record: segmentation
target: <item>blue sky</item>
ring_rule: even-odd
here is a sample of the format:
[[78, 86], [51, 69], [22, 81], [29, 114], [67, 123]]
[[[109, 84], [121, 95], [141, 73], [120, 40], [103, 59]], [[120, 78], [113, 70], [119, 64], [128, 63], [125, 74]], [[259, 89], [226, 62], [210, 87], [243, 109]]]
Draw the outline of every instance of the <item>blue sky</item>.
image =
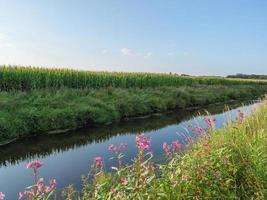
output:
[[54, 67], [64, 67], [88, 70], [131, 71], [166, 72], [186, 73], [196, 75], [224, 75], [238, 73], [246, 73], [267, 74], [267, 0], [261, 0], [156, 0], [45, 0], [41, 1], [31, 0], [0, 0], [0, 64], [15, 64]]

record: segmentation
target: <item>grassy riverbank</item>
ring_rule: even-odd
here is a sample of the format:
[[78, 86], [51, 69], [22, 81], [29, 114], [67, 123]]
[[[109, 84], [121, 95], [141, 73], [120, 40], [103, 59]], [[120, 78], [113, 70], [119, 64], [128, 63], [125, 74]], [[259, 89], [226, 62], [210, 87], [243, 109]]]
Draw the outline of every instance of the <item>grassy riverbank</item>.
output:
[[119, 121], [123, 118], [141, 116], [157, 112], [163, 112], [168, 110], [199, 106], [220, 102], [226, 102], [230, 100], [238, 100], [251, 99], [263, 94], [267, 91], [267, 86], [251, 86], [247, 85], [225, 86], [216, 86], [200, 85], [193, 87], [163, 87], [139, 89], [137, 88], [111, 88], [113, 87], [94, 89], [70, 89], [65, 88], [53, 90], [51, 89], [46, 90], [18, 91], [0, 92], [0, 141], [7, 141], [15, 138], [56, 131], [59, 130], [71, 129], [98, 124], [107, 124]]
[[[217, 130], [213, 130], [211, 117], [204, 119], [210, 129], [199, 131], [200, 137], [197, 143], [193, 143], [189, 140], [183, 144], [175, 142], [170, 145], [167, 144], [163, 145], [164, 150], [169, 161], [165, 164], [161, 165], [155, 165], [151, 159], [151, 153], [146, 154], [150, 147], [150, 140], [143, 135], [137, 136], [136, 143], [139, 150], [139, 153], [132, 166], [125, 166], [121, 165], [121, 160], [123, 156], [123, 148], [111, 146], [108, 148], [117, 155], [119, 167], [114, 169], [113, 174], [103, 172], [103, 161], [100, 156], [95, 159], [95, 164], [92, 169], [91, 174], [94, 180], [89, 184], [86, 177], [83, 178], [84, 182], [84, 187], [81, 193], [76, 192], [71, 186], [63, 192], [64, 199], [70, 200], [75, 199], [83, 199], [87, 200], [92, 199], [267, 199], [267, 175], [266, 171], [267, 159], [267, 104], [265, 100], [258, 109], [247, 118], [240, 112], [237, 121], [222, 129]], [[187, 153], [183, 154], [183, 148], [190, 148]]]

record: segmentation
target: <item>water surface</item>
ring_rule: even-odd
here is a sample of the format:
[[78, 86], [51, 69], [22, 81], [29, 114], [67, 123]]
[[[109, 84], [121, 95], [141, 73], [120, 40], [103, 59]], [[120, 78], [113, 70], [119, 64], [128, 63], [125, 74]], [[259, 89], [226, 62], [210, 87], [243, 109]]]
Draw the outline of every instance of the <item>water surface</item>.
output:
[[[236, 118], [239, 110], [248, 114], [258, 103], [249, 103], [245, 106], [241, 107], [241, 103], [231, 104], [230, 110], [224, 113], [225, 105], [217, 105], [206, 107], [205, 109], [191, 110], [178, 110], [168, 114], [158, 115], [145, 119], [137, 119], [123, 122], [119, 124], [101, 127], [88, 128], [57, 135], [39, 136], [20, 140], [14, 143], [0, 147], [0, 190], [6, 194], [7, 200], [17, 199], [17, 195], [19, 191], [23, 191], [25, 187], [31, 185], [33, 181], [31, 171], [26, 169], [26, 165], [28, 161], [38, 159], [43, 161], [46, 165], [40, 169], [40, 173], [46, 180], [54, 178], [58, 179], [58, 188], [63, 188], [72, 183], [79, 188], [81, 184], [81, 175], [88, 173], [94, 157], [101, 156], [105, 159], [105, 169], [108, 170], [113, 166], [117, 164], [115, 160], [109, 160], [114, 155], [107, 150], [109, 144], [119, 145], [126, 142], [128, 146], [124, 152], [125, 154], [124, 162], [129, 163], [136, 154], [135, 137], [137, 133], [143, 132], [147, 136], [151, 138], [152, 145], [151, 149], [155, 157], [155, 161], [159, 162], [163, 161], [162, 143], [167, 142], [169, 143], [177, 139], [183, 142], [183, 135], [189, 124], [199, 124], [204, 127], [203, 120], [206, 114], [205, 110], [211, 113], [216, 120], [215, 125], [218, 128], [224, 126], [228, 121]], [[190, 129], [188, 134], [194, 134]]]

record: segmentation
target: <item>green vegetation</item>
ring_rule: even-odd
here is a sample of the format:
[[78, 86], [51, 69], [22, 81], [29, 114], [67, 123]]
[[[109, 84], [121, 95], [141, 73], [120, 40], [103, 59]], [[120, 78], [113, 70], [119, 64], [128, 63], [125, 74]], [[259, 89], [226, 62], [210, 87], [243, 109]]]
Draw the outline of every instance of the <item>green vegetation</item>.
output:
[[22, 67], [10, 67], [2, 66], [0, 69], [0, 91], [6, 91], [17, 90], [26, 91], [38, 89], [46, 89], [71, 88], [82, 89], [86, 88], [95, 89], [111, 87], [120, 88], [146, 88], [151, 87], [172, 86], [176, 87], [185, 86], [210, 85], [243, 85], [245, 84], [257, 86], [267, 85], [267, 82], [261, 81], [248, 81], [243, 82], [236, 80], [228, 80], [223, 78], [207, 77], [189, 77], [166, 74], [143, 73], [139, 73], [95, 72], [82, 71], [63, 69], [53, 69]]
[[51, 133], [98, 124], [107, 124], [119, 121], [124, 118], [142, 116], [157, 112], [163, 112], [168, 110], [202, 106], [219, 102], [225, 102], [231, 100], [237, 100], [252, 99], [266, 93], [267, 89], [267, 82], [253, 81], [243, 81], [229, 80], [220, 78], [190, 77], [179, 77], [175, 75], [142, 73], [117, 73], [95, 72], [86, 72], [71, 70], [16, 67], [0, 67], [0, 143], [4, 143], [13, 139], [21, 137], [50, 132]]
[[236, 86], [232, 88], [225, 86], [200, 86], [196, 87], [164, 87], [141, 89], [129, 89], [111, 88], [94, 90], [90, 89], [70, 89], [48, 90], [36, 90], [28, 92], [15, 91], [11, 92], [0, 92], [0, 141], [7, 141], [15, 138], [64, 129], [74, 129], [90, 125], [101, 124], [107, 124], [118, 121], [124, 118], [140, 116], [157, 112], [162, 112], [173, 109], [180, 109], [189, 107], [202, 106], [213, 103], [242, 99], [251, 99], [264, 93], [267, 91], [264, 87], [258, 88], [251, 86]]
[[[15, 139], [40, 134], [54, 133], [87, 126], [108, 124], [119, 121], [125, 118], [142, 116], [175, 109], [181, 109], [204, 106], [209, 104], [237, 100], [253, 99], [267, 93], [267, 82], [255, 80], [239, 80], [210, 77], [184, 77], [173, 75], [145, 73], [122, 73], [88, 72], [60, 69], [50, 69], [15, 67], [8, 67], [2, 66], [0, 70], [0, 145]], [[228, 127], [220, 130], [213, 130], [212, 119], [204, 119], [209, 128], [191, 127], [192, 131], [196, 130], [200, 136], [197, 143], [193, 143], [194, 139], [185, 133], [185, 142], [181, 144], [178, 140], [170, 144], [164, 143], [163, 147], [166, 154], [167, 162], [161, 165], [155, 165], [152, 154], [147, 152], [150, 148], [150, 140], [143, 135], [137, 135], [136, 140], [138, 154], [132, 165], [124, 166], [122, 162], [123, 154], [122, 150], [128, 145], [123, 144], [119, 147], [112, 145], [109, 148], [118, 160], [118, 166], [114, 168], [114, 173], [108, 173], [103, 170], [103, 162], [102, 157], [96, 157], [94, 165], [90, 172], [93, 182], [87, 177], [83, 178], [84, 186], [82, 192], [76, 192], [74, 188], [70, 187], [63, 191], [63, 199], [216, 199], [267, 199], [267, 152], [266, 143], [267, 105], [266, 100], [261, 107], [247, 119], [240, 113], [239, 120]], [[41, 178], [36, 184], [43, 184]], [[188, 153], [184, 153], [188, 148]]]
[[[126, 166], [120, 164], [123, 157], [123, 145], [119, 148], [113, 145], [108, 148], [116, 153], [118, 161], [118, 167], [113, 167], [114, 173], [106, 173], [103, 169], [103, 161], [101, 157], [96, 157], [94, 166], [91, 171], [93, 178], [92, 182], [88, 181], [87, 177], [83, 177], [84, 186], [81, 192], [76, 192], [74, 188], [71, 186], [64, 190], [62, 194], [64, 199], [70, 200], [77, 199], [89, 200], [90, 199], [199, 199], [267, 199], [267, 135], [267, 102], [265, 101], [256, 112], [247, 118], [240, 112], [238, 121], [222, 129], [214, 130], [212, 125], [205, 131], [200, 133], [200, 138], [197, 143], [193, 144], [187, 153], [183, 154], [182, 147], [176, 140], [174, 147], [179, 147], [170, 152], [171, 147], [166, 144], [163, 148], [167, 154], [168, 162], [162, 165], [155, 165], [152, 160], [152, 153], [146, 153], [150, 146], [150, 140], [143, 135], [136, 136], [136, 142], [139, 152], [133, 164]], [[190, 140], [185, 146], [191, 145]], [[211, 122], [209, 119], [204, 121]]]
[[267, 75], [263, 75], [249, 74], [239, 74], [241, 73], [234, 75], [228, 75], [227, 78], [233, 78], [248, 79], [258, 79], [256, 80], [263, 79], [267, 79]]

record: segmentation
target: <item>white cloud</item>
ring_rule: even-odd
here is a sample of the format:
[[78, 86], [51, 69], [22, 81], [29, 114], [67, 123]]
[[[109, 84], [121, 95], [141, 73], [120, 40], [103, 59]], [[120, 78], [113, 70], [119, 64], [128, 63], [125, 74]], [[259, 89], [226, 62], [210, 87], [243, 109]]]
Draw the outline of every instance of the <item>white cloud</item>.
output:
[[144, 56], [144, 58], [148, 58], [152, 56], [152, 52], [147, 52]]
[[133, 54], [131, 49], [126, 48], [122, 48], [121, 51], [122, 54], [126, 56], [132, 56]]

